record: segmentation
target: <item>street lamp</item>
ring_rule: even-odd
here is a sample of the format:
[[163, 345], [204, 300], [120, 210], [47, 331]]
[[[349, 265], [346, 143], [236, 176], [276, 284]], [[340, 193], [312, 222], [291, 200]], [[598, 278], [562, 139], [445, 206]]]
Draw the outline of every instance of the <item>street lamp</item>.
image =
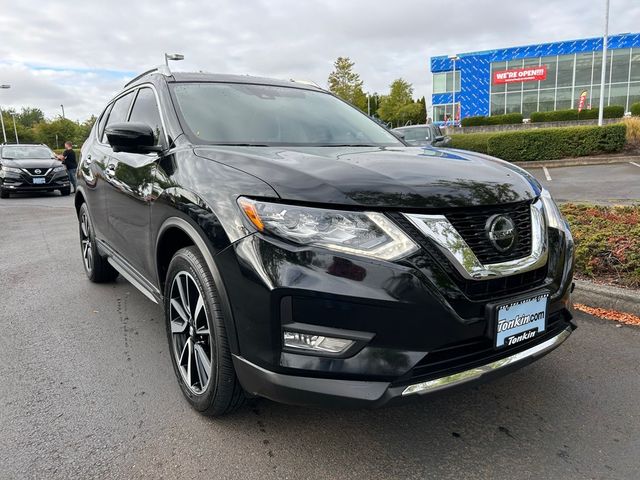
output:
[[600, 95], [599, 102], [598, 125], [602, 127], [603, 123], [604, 95], [605, 89], [606, 67], [608, 36], [609, 8], [610, 1], [606, 0], [605, 5], [605, 23], [604, 27], [603, 48], [602, 61], [601, 78]]
[[[4, 139], [4, 143], [7, 143], [7, 139], [6, 134], [2, 111], [0, 107], [0, 122], [2, 129]], [[0, 89], [9, 89], [11, 85], [6, 84], [2, 84], [1, 86], [0, 84]]]
[[164, 53], [165, 61], [165, 63], [168, 67], [168, 61], [170, 60], [175, 61], [179, 61], [184, 59], [184, 55], [183, 54], [179, 54], [173, 53], [175, 54], [170, 54]]
[[17, 131], [16, 122], [15, 118], [16, 114], [15, 112], [12, 112], [11, 115], [13, 119], [13, 123], [15, 136], [16, 140], [16, 144], [19, 144], [18, 132]]
[[456, 116], [456, 104], [455, 100], [456, 92], [456, 61], [460, 58], [457, 54], [453, 54], [448, 57], [452, 62], [453, 66], [453, 92], [452, 96], [453, 112], [453, 125], [455, 128]]
[[65, 116], [64, 106], [63, 104], [59, 105], [61, 106], [62, 113], [62, 117], [64, 120]]

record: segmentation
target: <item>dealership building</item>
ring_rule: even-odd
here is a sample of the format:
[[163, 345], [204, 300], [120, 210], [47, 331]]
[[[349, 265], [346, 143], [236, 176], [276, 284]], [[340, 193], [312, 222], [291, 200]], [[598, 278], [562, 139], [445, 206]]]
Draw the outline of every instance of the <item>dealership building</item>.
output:
[[[466, 53], [432, 57], [430, 64], [433, 76], [432, 117], [437, 123], [454, 117], [453, 101], [456, 105], [455, 118], [482, 115], [493, 115], [509, 113], [522, 113], [526, 119], [534, 112], [578, 108], [581, 95], [584, 108], [599, 107], [603, 39], [601, 37]], [[628, 111], [631, 104], [640, 101], [640, 33], [627, 33], [609, 36], [605, 75], [606, 81], [604, 105], [621, 105]]]

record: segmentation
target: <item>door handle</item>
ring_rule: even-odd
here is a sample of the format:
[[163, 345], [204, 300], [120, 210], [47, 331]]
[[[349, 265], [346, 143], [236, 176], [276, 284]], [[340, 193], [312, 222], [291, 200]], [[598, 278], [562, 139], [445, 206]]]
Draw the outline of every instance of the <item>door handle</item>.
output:
[[85, 157], [85, 164], [87, 165], [91, 165], [92, 161], [91, 155], [90, 154]]
[[106, 167], [105, 172], [105, 174], [110, 177], [114, 176], [115, 174], [115, 168], [116, 168], [115, 164], [110, 164]]

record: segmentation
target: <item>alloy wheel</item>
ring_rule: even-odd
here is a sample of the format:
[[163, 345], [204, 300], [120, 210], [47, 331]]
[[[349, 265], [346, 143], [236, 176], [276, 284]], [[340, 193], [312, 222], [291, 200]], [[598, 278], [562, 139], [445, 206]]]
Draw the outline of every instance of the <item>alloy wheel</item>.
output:
[[188, 272], [180, 271], [173, 279], [170, 295], [170, 309], [169, 314], [173, 349], [176, 362], [184, 382], [192, 393], [201, 394], [205, 392], [209, 384], [212, 368], [212, 357], [209, 319], [204, 304], [205, 300], [193, 277]]
[[86, 211], [82, 213], [80, 221], [81, 242], [82, 254], [85, 268], [88, 272], [92, 272], [93, 258], [93, 252], [91, 240], [90, 235], [90, 227], [88, 215]]

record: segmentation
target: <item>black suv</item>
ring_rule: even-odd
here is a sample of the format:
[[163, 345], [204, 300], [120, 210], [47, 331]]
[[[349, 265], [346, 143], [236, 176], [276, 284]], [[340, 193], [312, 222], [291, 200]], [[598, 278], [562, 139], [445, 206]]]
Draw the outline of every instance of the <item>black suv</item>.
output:
[[171, 357], [180, 387], [194, 408], [210, 416], [234, 410], [248, 396], [261, 396], [290, 404], [376, 406], [494, 377], [534, 361], [562, 343], [574, 329], [569, 308], [573, 266], [573, 242], [568, 227], [548, 193], [531, 175], [515, 166], [487, 156], [456, 150], [410, 147], [356, 109], [320, 88], [301, 82], [239, 76], [171, 72], [163, 69], [149, 72], [130, 82], [105, 108], [83, 148], [76, 196], [83, 260], [88, 277], [95, 282], [111, 281], [120, 273], [151, 300], [164, 306]]
[[41, 144], [17, 144], [13, 145], [3, 144], [0, 148], [0, 198], [8, 198], [11, 193], [42, 192], [51, 192], [58, 189], [62, 195], [70, 195], [70, 184], [67, 169], [56, 157], [54, 153], [48, 146]]

